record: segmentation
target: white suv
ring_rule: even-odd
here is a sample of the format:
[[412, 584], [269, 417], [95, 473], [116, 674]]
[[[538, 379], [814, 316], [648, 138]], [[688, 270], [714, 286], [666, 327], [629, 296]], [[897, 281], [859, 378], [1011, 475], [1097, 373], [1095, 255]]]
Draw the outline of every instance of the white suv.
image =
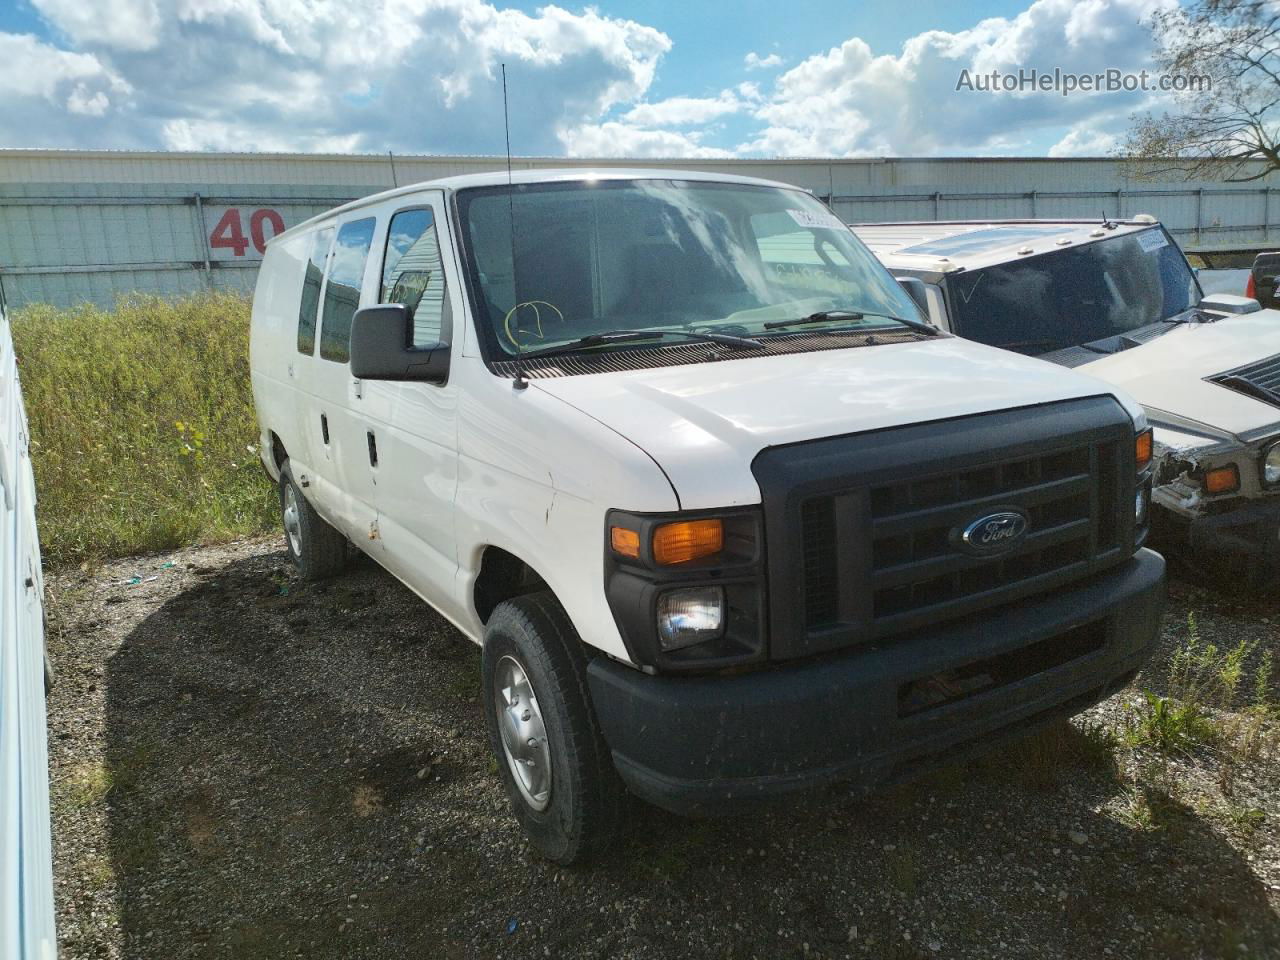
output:
[[602, 848], [616, 828], [624, 789], [674, 811], [701, 812], [834, 780], [869, 786], [1097, 701], [1134, 673], [1155, 639], [1163, 606], [1163, 559], [1145, 548], [1150, 437], [1141, 407], [1109, 386], [1068, 370], [954, 338], [922, 322], [914, 302], [846, 227], [805, 191], [766, 181], [670, 171], [578, 170], [458, 177], [398, 189], [349, 204], [281, 234], [268, 246], [253, 307], [252, 370], [266, 468], [279, 487], [289, 550], [304, 578], [335, 574], [353, 542], [483, 646], [483, 695], [492, 746], [516, 815], [543, 854], [565, 863]]

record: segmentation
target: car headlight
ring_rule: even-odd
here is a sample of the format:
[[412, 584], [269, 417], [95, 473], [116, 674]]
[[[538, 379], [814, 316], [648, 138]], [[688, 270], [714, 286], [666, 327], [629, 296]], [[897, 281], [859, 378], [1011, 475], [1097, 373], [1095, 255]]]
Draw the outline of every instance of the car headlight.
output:
[[725, 598], [721, 587], [695, 587], [668, 590], [660, 595], [657, 605], [657, 626], [660, 643], [663, 650], [675, 650], [716, 639], [723, 633]]
[[1276, 442], [1266, 449], [1263, 460], [1263, 482], [1269, 486], [1280, 484], [1280, 442]]

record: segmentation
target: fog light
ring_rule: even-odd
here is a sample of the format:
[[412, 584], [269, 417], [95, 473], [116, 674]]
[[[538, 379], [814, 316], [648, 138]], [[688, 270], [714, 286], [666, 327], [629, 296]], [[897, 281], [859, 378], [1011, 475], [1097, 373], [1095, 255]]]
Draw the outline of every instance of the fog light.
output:
[[1280, 484], [1280, 443], [1275, 443], [1266, 451], [1263, 466], [1263, 480], [1269, 486]]
[[1145, 522], [1148, 506], [1148, 494], [1145, 485], [1136, 488], [1135, 501], [1135, 521], [1140, 526]]
[[657, 624], [660, 643], [663, 650], [675, 650], [718, 638], [724, 630], [724, 593], [721, 587], [675, 588], [662, 594], [657, 602]]

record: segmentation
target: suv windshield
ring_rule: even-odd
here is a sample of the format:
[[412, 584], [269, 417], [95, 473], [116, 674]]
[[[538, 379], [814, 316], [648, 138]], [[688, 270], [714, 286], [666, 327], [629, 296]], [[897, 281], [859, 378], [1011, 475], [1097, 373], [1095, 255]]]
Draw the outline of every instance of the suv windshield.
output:
[[955, 333], [962, 337], [1027, 354], [1041, 354], [1116, 336], [1172, 317], [1194, 306], [1200, 298], [1195, 277], [1182, 254], [1158, 225], [1144, 231], [1058, 250], [1025, 259], [948, 276], [946, 281]]
[[[709, 182], [662, 180], [584, 181], [468, 189], [458, 193], [458, 209], [480, 331], [500, 357], [569, 343], [583, 337], [619, 330], [709, 332], [756, 338], [820, 333], [831, 329], [901, 328], [892, 317], [920, 318], [914, 303], [853, 234], [815, 198], [798, 190]], [[825, 310], [847, 312], [792, 328], [766, 328], [766, 323], [810, 317]]]

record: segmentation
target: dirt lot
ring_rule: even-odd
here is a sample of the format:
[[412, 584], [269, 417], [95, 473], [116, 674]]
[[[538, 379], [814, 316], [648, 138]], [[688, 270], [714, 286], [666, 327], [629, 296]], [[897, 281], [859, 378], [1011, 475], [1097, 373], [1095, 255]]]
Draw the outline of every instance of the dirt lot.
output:
[[[1162, 751], [1120, 738], [1144, 700], [1130, 689], [1080, 718], [992, 756], [866, 800], [834, 790], [746, 819], [688, 822], [636, 804], [616, 853], [602, 865], [564, 871], [533, 858], [511, 818], [484, 741], [476, 653], [453, 629], [367, 560], [328, 584], [305, 588], [292, 579], [275, 538], [130, 560], [51, 578], [51, 650], [60, 678], [49, 705], [59, 929], [63, 957], [508, 957], [1080, 957], [1280, 957], [1280, 762], [1270, 741], [1250, 753], [1208, 744]], [[1162, 653], [1137, 684], [1161, 693], [1170, 651], [1186, 639], [1190, 611], [1204, 640], [1225, 646], [1247, 637], [1274, 651], [1280, 602], [1243, 602], [1175, 582]]]

